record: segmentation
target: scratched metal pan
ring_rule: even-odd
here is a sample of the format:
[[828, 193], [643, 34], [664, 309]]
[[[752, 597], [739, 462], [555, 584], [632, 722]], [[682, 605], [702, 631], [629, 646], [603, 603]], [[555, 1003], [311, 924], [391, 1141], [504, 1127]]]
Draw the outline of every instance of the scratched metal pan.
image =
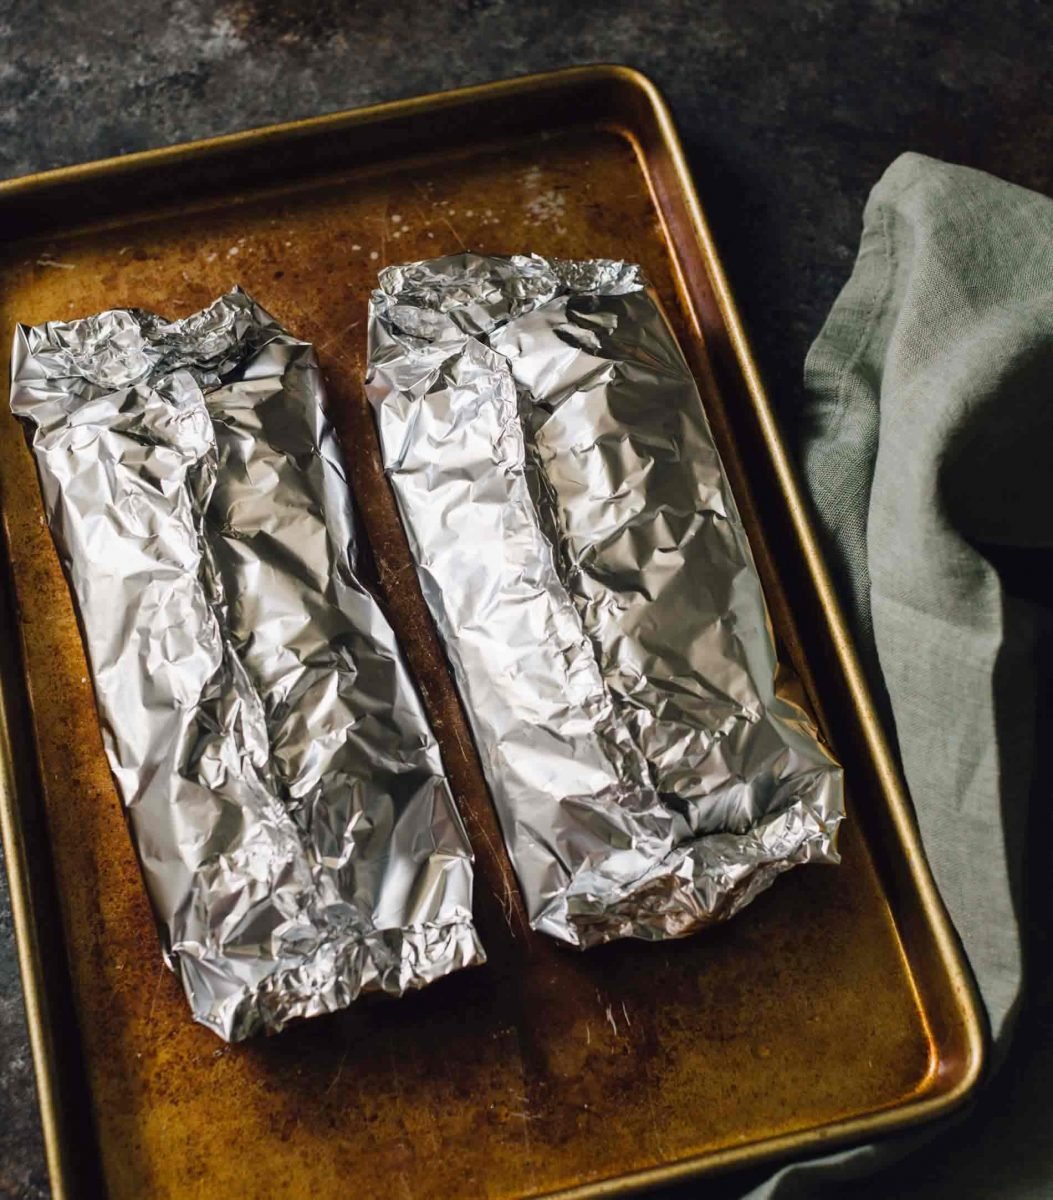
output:
[[[367, 1001], [269, 1039], [227, 1048], [190, 1020], [176, 981], [165, 969], [103, 752], [74, 613], [43, 519], [31, 460], [13, 418], [0, 417], [0, 480], [7, 559], [3, 604], [3, 828], [52, 1182], [56, 1195], [391, 1197], [602, 1196], [889, 1132], [959, 1106], [981, 1074], [984, 1035], [967, 973], [923, 859], [907, 802], [878, 727], [666, 107], [646, 78], [621, 67], [590, 67], [468, 89], [0, 183], [0, 346], [10, 347], [12, 327], [132, 304], [180, 317], [238, 282], [296, 333], [316, 342], [384, 594], [427, 702], [477, 855], [477, 917], [490, 962], [400, 1001]], [[849, 790], [843, 866], [792, 871], [733, 922], [679, 943], [613, 945], [579, 955], [528, 931], [468, 731], [411, 566], [362, 392], [366, 298], [380, 265], [464, 249], [637, 259], [654, 283], [698, 379], [756, 549], [781, 643], [846, 770]], [[702, 193], [721, 186], [701, 171]]]

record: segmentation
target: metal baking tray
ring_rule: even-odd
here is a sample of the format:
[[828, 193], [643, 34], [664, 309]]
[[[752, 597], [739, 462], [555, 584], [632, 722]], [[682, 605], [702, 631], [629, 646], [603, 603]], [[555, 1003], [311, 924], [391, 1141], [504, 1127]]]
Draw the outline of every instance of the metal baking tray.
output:
[[[477, 921], [491, 960], [402, 1001], [367, 1001], [271, 1038], [228, 1048], [190, 1021], [177, 982], [166, 970], [104, 755], [75, 617], [43, 517], [31, 460], [13, 417], [0, 416], [0, 482], [7, 567], [2, 602], [3, 830], [51, 1177], [55, 1196], [434, 1197], [608, 1196], [706, 1172], [869, 1138], [946, 1113], [965, 1099], [981, 1073], [985, 1035], [967, 971], [924, 861], [906, 797], [881, 734], [665, 104], [647, 79], [624, 67], [586, 67], [374, 107], [0, 183], [0, 347], [10, 347], [12, 327], [130, 304], [184, 316], [236, 282], [318, 348], [383, 592], [426, 700], [477, 854]], [[847, 772], [849, 803], [841, 867], [792, 871], [733, 922], [679, 943], [612, 945], [580, 955], [529, 933], [462, 713], [413, 573], [362, 392], [366, 297], [380, 265], [464, 249], [625, 258], [642, 262], [694, 367], [760, 563], [780, 643]]]

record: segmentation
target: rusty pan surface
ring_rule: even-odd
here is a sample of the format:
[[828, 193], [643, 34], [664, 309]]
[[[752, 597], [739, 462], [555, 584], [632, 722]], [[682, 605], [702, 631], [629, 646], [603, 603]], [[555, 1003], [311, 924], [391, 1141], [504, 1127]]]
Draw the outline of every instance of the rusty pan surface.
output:
[[[982, 1039], [976, 1004], [877, 728], [663, 104], [646, 80], [623, 68], [583, 68], [97, 164], [0, 185], [0, 344], [7, 353], [15, 320], [34, 323], [132, 305], [182, 317], [237, 282], [318, 350], [383, 594], [425, 697], [478, 859], [476, 915], [490, 962], [401, 1001], [366, 1001], [273, 1038], [227, 1048], [189, 1018], [175, 978], [166, 971], [102, 747], [76, 621], [45, 523], [30, 458], [13, 417], [0, 415], [0, 485], [8, 555], [4, 676], [4, 824], [53, 1185], [58, 1196], [105, 1191], [113, 1197], [270, 1196], [471, 1198], [606, 1194], [915, 1123], [960, 1104], [981, 1071]], [[628, 258], [643, 263], [695, 369], [757, 551], [780, 640], [847, 771], [849, 802], [841, 868], [795, 870], [733, 922], [680, 943], [617, 944], [579, 955], [529, 932], [464, 719], [413, 573], [362, 392], [366, 299], [379, 266], [464, 249]]]

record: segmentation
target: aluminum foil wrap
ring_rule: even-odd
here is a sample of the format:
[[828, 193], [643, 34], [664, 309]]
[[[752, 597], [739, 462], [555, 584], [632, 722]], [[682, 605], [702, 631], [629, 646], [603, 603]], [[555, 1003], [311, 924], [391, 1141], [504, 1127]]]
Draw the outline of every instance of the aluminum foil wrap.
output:
[[16, 331], [11, 408], [27, 424], [52, 532], [77, 605], [110, 763], [123, 801], [169, 963], [179, 974], [195, 1018], [229, 1041], [344, 1006], [365, 989], [399, 994], [483, 958], [471, 918], [472, 858], [424, 712], [383, 611], [356, 577], [354, 515], [337, 442], [322, 410], [323, 388], [313, 348], [291, 336], [245, 294], [235, 290], [191, 318], [171, 323], [143, 311], [123, 310]]
[[534, 928], [582, 947], [629, 935], [649, 939], [680, 936], [734, 913], [794, 863], [838, 861], [834, 838], [843, 813], [841, 774], [805, 713], [776, 688], [776, 655], [758, 573], [689, 368], [636, 266], [614, 261], [571, 262], [465, 254], [383, 270], [371, 303], [368, 391], [377, 417], [385, 464], [408, 534], [423, 590], [448, 652]]

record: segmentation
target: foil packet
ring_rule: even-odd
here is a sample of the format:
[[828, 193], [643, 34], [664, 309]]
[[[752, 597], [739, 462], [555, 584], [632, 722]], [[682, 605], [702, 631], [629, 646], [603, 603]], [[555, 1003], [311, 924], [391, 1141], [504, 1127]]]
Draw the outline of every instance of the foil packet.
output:
[[291, 1020], [342, 1008], [365, 990], [399, 994], [484, 959], [471, 917], [473, 858], [424, 712], [384, 613], [356, 575], [356, 520], [336, 438], [323, 413], [323, 386], [313, 348], [291, 336], [244, 293], [236, 290], [186, 320], [169, 322], [141, 310], [115, 310], [82, 320], [16, 329], [10, 406], [27, 427], [54, 541], [71, 586], [88, 656], [105, 745], [169, 961], [181, 980], [195, 1018], [229, 1041], [279, 1029]]
[[370, 304], [368, 392], [377, 420], [384, 460], [415, 558], [421, 586], [446, 647], [534, 928], [583, 948], [627, 935], [650, 940], [681, 936], [736, 912], [795, 863], [837, 862], [836, 832], [843, 815], [842, 776], [805, 712], [786, 694], [756, 566], [689, 369], [638, 267], [618, 261], [553, 261], [534, 256], [486, 257], [469, 253], [382, 270]]

